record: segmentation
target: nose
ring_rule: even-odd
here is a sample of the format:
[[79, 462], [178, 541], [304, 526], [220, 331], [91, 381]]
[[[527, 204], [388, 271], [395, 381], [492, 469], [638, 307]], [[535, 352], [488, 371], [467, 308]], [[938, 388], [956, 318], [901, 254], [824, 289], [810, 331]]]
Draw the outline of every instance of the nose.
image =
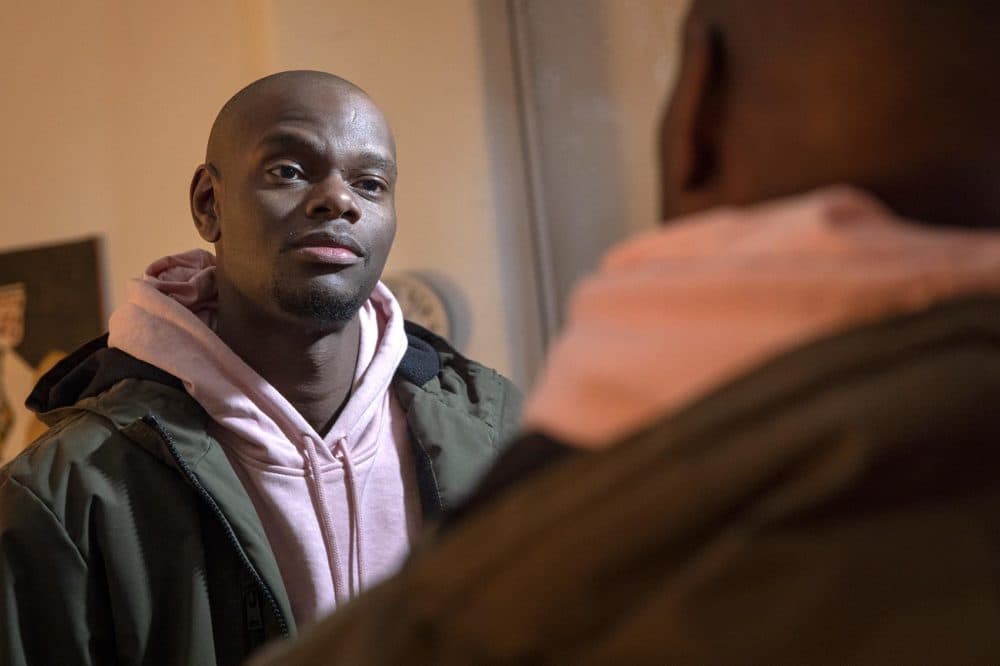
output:
[[355, 194], [345, 180], [339, 174], [335, 174], [313, 186], [306, 208], [306, 214], [308, 218], [318, 220], [344, 219], [353, 224], [360, 220], [361, 214]]

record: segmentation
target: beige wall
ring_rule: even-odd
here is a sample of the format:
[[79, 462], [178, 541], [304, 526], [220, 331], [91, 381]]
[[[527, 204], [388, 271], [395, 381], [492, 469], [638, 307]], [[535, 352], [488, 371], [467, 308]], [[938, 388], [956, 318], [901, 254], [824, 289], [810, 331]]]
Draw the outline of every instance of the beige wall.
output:
[[253, 2], [180, 0], [151, 2], [46, 2], [4, 3], [0, 23], [0, 81], [6, 99], [0, 107], [0, 132], [6, 158], [0, 164], [0, 195], [4, 203], [0, 242], [4, 247], [29, 245], [92, 234], [105, 235], [111, 304], [121, 302], [126, 278], [138, 274], [153, 257], [194, 246], [198, 241], [191, 224], [186, 195], [190, 174], [202, 155], [206, 130], [217, 108], [234, 88], [264, 71], [266, 60], [256, 46], [267, 42], [254, 32]]
[[653, 228], [659, 221], [659, 170], [657, 149], [659, 124], [677, 73], [681, 22], [688, 9], [689, 0], [600, 0], [602, 22], [606, 31], [610, 97], [614, 106], [622, 110], [628, 120], [618, 124], [618, 163], [629, 175], [622, 181], [624, 210], [623, 231], [625, 235]]

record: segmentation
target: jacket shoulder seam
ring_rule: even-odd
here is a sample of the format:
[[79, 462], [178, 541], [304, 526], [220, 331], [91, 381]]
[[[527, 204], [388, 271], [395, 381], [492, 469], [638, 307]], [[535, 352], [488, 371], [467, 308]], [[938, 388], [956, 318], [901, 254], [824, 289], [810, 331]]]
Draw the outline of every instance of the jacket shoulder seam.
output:
[[47, 504], [27, 485], [12, 475], [8, 472], [6, 476], [6, 481], [22, 491], [33, 503], [40, 507], [44, 515], [50, 518], [53, 523], [58, 526], [61, 536], [72, 546], [73, 550], [79, 558], [81, 565], [88, 566], [87, 560], [73, 539], [69, 535], [63, 523]]
[[[499, 429], [487, 419], [474, 414], [468, 409], [461, 409], [445, 401], [441, 396], [442, 391], [433, 391], [429, 390], [424, 386], [417, 386], [418, 389], [426, 395], [438, 405], [443, 408], [459, 414], [488, 428], [493, 436], [491, 439], [495, 439], [496, 434]], [[494, 445], [493, 440], [490, 445]]]

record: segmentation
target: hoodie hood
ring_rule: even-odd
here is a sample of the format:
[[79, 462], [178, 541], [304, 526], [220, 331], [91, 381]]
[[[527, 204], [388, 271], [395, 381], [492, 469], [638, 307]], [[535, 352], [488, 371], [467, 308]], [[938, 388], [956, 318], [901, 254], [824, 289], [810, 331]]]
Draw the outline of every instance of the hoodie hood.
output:
[[301, 448], [295, 445], [306, 433], [313, 441], [326, 443], [318, 452], [324, 464], [340, 464], [332, 450], [345, 439], [354, 457], [368, 455], [372, 451], [360, 448], [359, 435], [369, 422], [378, 397], [386, 391], [407, 348], [402, 316], [394, 298], [380, 283], [359, 313], [362, 333], [352, 394], [327, 436], [320, 436], [282, 395], [232, 351], [213, 331], [217, 304], [214, 255], [202, 250], [194, 250], [151, 263], [142, 279], [130, 281], [127, 291], [128, 302], [116, 310], [111, 318], [108, 344], [180, 378], [185, 388], [218, 424], [253, 447], [246, 453], [263, 463], [300, 468], [303, 463]]
[[[105, 334], [86, 343], [62, 359], [39, 379], [26, 401], [26, 406], [50, 425], [55, 416], [48, 413], [73, 406], [81, 400], [99, 395], [120, 381], [127, 379], [149, 380], [184, 391], [184, 383], [168, 372], [108, 345], [109, 334]], [[189, 309], [207, 325], [213, 325], [216, 308], [214, 273], [214, 257], [207, 252], [197, 250], [158, 260], [147, 269], [147, 274], [157, 274], [163, 277], [160, 285], [166, 294]]]
[[853, 188], [838, 186], [742, 209], [722, 208], [674, 221], [655, 231], [625, 242], [607, 255], [598, 273], [583, 282], [571, 300], [568, 322], [554, 346], [525, 411], [525, 426], [585, 448], [604, 448], [785, 351], [812, 340], [885, 317], [923, 310], [941, 301], [966, 295], [1000, 293], [1000, 232], [935, 228], [898, 218], [877, 200]]

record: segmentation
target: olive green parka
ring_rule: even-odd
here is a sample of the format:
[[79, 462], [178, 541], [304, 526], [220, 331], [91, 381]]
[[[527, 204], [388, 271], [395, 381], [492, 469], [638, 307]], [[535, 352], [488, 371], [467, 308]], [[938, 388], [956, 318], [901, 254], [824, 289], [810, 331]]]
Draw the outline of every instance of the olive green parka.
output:
[[[108, 348], [103, 337], [76, 351], [45, 376], [28, 401], [51, 426], [46, 434], [0, 472], [0, 664], [238, 664], [263, 641], [297, 632], [275, 559], [253, 505], [219, 444], [206, 433], [208, 416], [177, 379], [118, 350]], [[409, 424], [424, 517], [429, 522], [456, 506], [503, 447], [517, 423], [521, 398], [516, 388], [499, 374], [461, 356], [442, 339], [408, 322], [409, 347], [392, 384]]]

